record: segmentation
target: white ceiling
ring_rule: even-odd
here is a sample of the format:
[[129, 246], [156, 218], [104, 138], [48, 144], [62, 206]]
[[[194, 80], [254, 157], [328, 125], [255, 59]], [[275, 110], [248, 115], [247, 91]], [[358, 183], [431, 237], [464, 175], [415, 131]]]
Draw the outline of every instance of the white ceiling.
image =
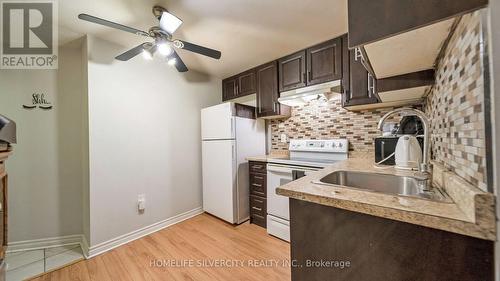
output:
[[347, 0], [169, 0], [156, 1], [144, 0], [59, 0], [59, 30], [60, 44], [64, 44], [86, 34], [91, 34], [124, 46], [124, 51], [141, 43], [144, 39], [138, 36], [83, 21], [77, 18], [78, 13], [85, 13], [146, 31], [158, 22], [151, 13], [151, 8], [157, 4], [163, 6], [184, 21], [183, 25], [179, 28], [174, 37], [222, 51], [222, 57], [219, 61], [181, 50], [179, 54], [189, 68], [210, 74], [220, 78], [224, 78], [314, 44], [330, 39], [347, 32]]

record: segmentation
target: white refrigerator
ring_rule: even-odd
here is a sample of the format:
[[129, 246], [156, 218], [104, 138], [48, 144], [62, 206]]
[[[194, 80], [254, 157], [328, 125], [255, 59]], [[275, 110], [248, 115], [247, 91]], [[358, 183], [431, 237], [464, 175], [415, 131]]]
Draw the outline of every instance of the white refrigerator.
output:
[[225, 103], [202, 109], [201, 116], [203, 195], [203, 210], [232, 224], [239, 224], [249, 219], [249, 181], [247, 156], [265, 155], [265, 124], [264, 120], [253, 119], [248, 113], [249, 108], [245, 106], [240, 106], [233, 103]]

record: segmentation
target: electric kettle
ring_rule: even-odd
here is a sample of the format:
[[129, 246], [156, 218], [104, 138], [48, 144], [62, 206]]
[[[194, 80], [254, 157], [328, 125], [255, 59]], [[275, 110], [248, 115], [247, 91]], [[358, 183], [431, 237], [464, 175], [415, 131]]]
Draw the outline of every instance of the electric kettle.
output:
[[422, 150], [416, 137], [411, 135], [404, 135], [399, 138], [396, 146], [395, 153], [395, 164], [397, 169], [403, 169], [408, 170], [417, 169], [422, 159]]

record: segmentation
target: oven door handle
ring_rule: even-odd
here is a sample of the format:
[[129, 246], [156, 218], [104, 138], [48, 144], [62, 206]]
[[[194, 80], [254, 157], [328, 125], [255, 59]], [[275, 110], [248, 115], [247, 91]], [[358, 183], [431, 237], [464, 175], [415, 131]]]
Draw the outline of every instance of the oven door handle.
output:
[[303, 171], [307, 172], [316, 171], [320, 169], [301, 167], [293, 167], [281, 165], [268, 164], [267, 166], [267, 170], [268, 172], [285, 173], [292, 175], [292, 170]]
[[268, 165], [267, 167], [267, 171], [270, 172], [275, 173], [288, 174], [291, 176], [293, 168], [292, 170], [290, 167], [282, 166], [272, 165]]

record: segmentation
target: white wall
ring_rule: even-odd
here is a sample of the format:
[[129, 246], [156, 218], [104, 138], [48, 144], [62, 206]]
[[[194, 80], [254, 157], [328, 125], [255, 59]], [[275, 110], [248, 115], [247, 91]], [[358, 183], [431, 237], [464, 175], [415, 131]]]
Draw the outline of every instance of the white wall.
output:
[[[201, 169], [200, 117], [200, 109], [220, 102], [221, 81], [192, 71], [182, 74], [158, 59], [146, 62], [141, 55], [127, 62], [113, 61], [113, 57], [126, 49], [100, 39], [88, 37], [89, 62], [88, 67], [89, 138], [90, 178], [90, 247], [195, 208], [202, 206]], [[137, 198], [139, 194], [146, 194], [146, 212], [140, 215], [137, 210]]]
[[[82, 186], [81, 145], [82, 133], [81, 126], [83, 118], [82, 113], [81, 70], [81, 45], [76, 41], [59, 49], [59, 70], [0, 70], [0, 113], [12, 119], [17, 123], [18, 143], [15, 147], [14, 154], [7, 162], [9, 177], [9, 242], [21, 241], [76, 234], [82, 234], [82, 209], [81, 196]], [[22, 104], [30, 101], [31, 93], [45, 93], [54, 104], [54, 109], [49, 111], [23, 109]]]

